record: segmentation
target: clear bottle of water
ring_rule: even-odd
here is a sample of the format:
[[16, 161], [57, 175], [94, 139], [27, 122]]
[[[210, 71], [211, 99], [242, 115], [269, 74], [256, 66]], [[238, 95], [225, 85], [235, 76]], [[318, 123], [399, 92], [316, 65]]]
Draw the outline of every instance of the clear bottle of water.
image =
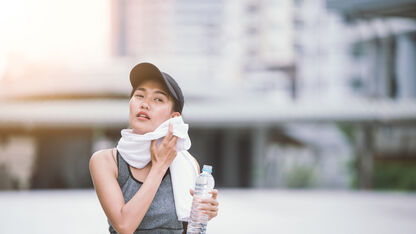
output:
[[208, 165], [204, 165], [201, 174], [197, 177], [196, 182], [192, 205], [189, 223], [188, 222], [187, 233], [190, 234], [205, 234], [208, 220], [208, 215], [203, 213], [202, 211], [198, 209], [200, 199], [207, 198], [211, 197], [210, 191], [214, 188], [215, 182], [213, 176], [211, 175], [212, 171], [212, 166]]

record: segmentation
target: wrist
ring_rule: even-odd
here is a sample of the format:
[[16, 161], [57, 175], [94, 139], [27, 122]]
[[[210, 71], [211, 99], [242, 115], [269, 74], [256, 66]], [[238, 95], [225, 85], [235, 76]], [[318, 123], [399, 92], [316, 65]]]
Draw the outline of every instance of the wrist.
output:
[[168, 168], [169, 167], [164, 166], [166, 165], [158, 164], [152, 164], [151, 171], [152, 171], [157, 174], [160, 175], [162, 175], [163, 176], [166, 172]]

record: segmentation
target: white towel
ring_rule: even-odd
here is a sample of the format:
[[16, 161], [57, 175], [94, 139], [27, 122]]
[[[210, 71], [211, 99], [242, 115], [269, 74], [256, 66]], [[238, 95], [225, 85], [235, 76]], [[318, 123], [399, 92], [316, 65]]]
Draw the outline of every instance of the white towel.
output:
[[132, 133], [132, 129], [124, 129], [120, 132], [122, 136], [118, 143], [117, 148], [120, 154], [127, 163], [133, 167], [138, 168], [144, 168], [151, 160], [150, 150], [151, 140], [157, 140], [157, 145], [161, 142], [168, 132], [169, 126], [169, 122], [172, 122], [173, 128], [173, 135], [177, 136], [178, 138], [176, 146], [177, 155], [170, 166], [171, 175], [174, 198], [177, 216], [180, 221], [188, 221], [189, 219], [192, 202], [192, 197], [189, 192], [190, 188], [194, 189], [195, 184], [195, 180], [198, 175], [198, 170], [195, 161], [187, 150], [191, 147], [191, 142], [187, 132], [188, 132], [188, 124], [185, 124], [181, 116], [168, 119], [152, 132], [141, 135]]

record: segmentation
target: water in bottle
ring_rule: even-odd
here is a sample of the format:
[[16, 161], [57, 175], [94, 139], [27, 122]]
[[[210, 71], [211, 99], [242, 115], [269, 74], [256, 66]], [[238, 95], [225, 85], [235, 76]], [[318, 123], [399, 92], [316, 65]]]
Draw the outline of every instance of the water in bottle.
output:
[[202, 211], [198, 209], [200, 199], [207, 198], [211, 197], [210, 191], [214, 188], [214, 184], [215, 184], [213, 176], [211, 175], [212, 171], [212, 166], [204, 165], [201, 174], [197, 177], [195, 187], [190, 217], [190, 220], [188, 224], [187, 231], [188, 234], [205, 234], [208, 220], [208, 215], [203, 213]]

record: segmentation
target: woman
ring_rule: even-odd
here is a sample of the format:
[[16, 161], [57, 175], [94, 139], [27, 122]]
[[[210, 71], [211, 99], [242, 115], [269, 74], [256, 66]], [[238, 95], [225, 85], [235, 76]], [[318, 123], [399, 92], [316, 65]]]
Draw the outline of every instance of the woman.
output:
[[[173, 120], [181, 120], [181, 113], [183, 108], [184, 100], [181, 90], [174, 79], [167, 74], [162, 72], [155, 66], [149, 63], [142, 63], [135, 66], [130, 73], [130, 80], [132, 87], [130, 101], [129, 122], [131, 129], [122, 131], [122, 136], [116, 148], [103, 150], [94, 153], [90, 160], [90, 171], [96, 192], [102, 207], [108, 219], [110, 233], [186, 233], [187, 222], [177, 219], [186, 220], [185, 216], [189, 216], [190, 200], [182, 204], [178, 204], [188, 196], [193, 196], [193, 190], [188, 188], [185, 195], [180, 195], [184, 188], [182, 180], [196, 175], [189, 175], [176, 176], [173, 165], [180, 158], [186, 165], [186, 158], [193, 158], [187, 161], [195, 165], [187, 168], [195, 168], [195, 174], [199, 173], [199, 166], [197, 162], [185, 149], [190, 148], [190, 141], [187, 137], [187, 126], [182, 122], [179, 127], [172, 125]], [[211, 198], [202, 200], [203, 205], [199, 208], [211, 219], [216, 216], [218, 211], [217, 190], [213, 189]], [[138, 164], [137, 155], [149, 158], [145, 163]], [[165, 128], [166, 134], [160, 135], [163, 130], [162, 126], [169, 126]], [[186, 210], [185, 214], [179, 210], [180, 206]], [[156, 133], [165, 138], [154, 137]], [[186, 126], [185, 130], [180, 130], [180, 126]], [[188, 148], [185, 140], [189, 141]], [[186, 131], [181, 135], [180, 131]], [[181, 169], [179, 174], [185, 171]], [[181, 142], [182, 148], [178, 147]], [[149, 136], [153, 136], [149, 141]], [[171, 185], [175, 182], [175, 186]]]

